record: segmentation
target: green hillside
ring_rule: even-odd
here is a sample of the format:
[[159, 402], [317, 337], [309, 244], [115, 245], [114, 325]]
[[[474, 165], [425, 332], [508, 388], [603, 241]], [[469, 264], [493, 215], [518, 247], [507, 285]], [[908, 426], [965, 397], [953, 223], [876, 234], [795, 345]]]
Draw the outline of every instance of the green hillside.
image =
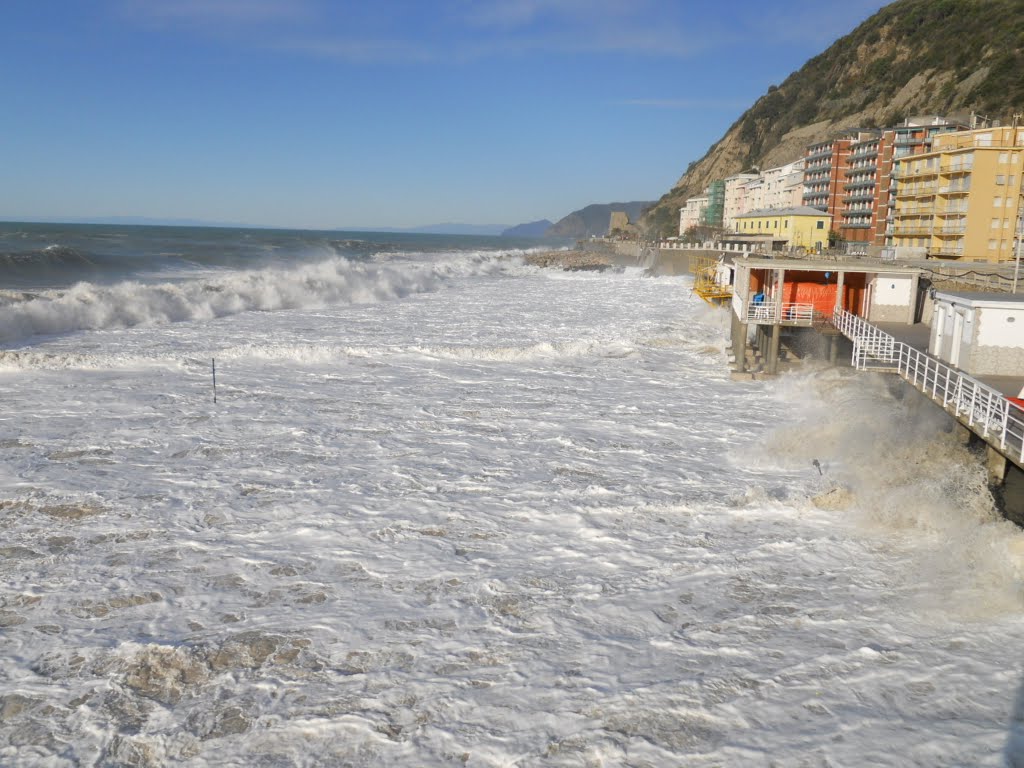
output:
[[1024, 0], [898, 0], [877, 13], [761, 97], [700, 160], [692, 163], [674, 187], [645, 216], [643, 224], [650, 235], [675, 234], [679, 206], [689, 197], [700, 193], [709, 182], [751, 168], [767, 168], [798, 158], [806, 145], [835, 136], [850, 128], [888, 127], [910, 116], [928, 114], [968, 116], [973, 112], [1005, 122], [1024, 109]]

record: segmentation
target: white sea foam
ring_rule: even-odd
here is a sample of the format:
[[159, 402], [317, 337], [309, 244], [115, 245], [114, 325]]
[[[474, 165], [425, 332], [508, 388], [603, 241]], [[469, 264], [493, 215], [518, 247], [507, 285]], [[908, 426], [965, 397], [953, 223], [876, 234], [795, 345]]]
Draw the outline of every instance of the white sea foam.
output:
[[80, 283], [66, 290], [44, 292], [30, 300], [0, 306], [0, 343], [8, 344], [36, 336], [84, 330], [115, 329], [189, 321], [204, 321], [248, 311], [321, 308], [340, 303], [359, 304], [396, 299], [415, 293], [436, 290], [441, 281], [452, 277], [501, 271], [506, 264], [495, 255], [474, 254], [425, 264], [383, 265], [354, 262], [339, 257], [288, 268], [268, 268], [162, 283], [124, 282], [110, 286]]
[[[931, 414], [872, 377], [818, 368], [763, 382], [730, 382], [724, 366], [723, 315], [691, 298], [687, 280], [607, 274], [567, 275], [524, 269], [441, 277], [430, 263], [434, 289], [360, 305], [305, 296], [290, 311], [228, 313], [215, 320], [74, 332], [19, 351], [0, 377], [0, 714], [0, 763], [7, 765], [659, 765], [1001, 765], [1020, 715], [1017, 692], [1024, 670], [1011, 651], [1021, 640], [1020, 533], [995, 519], [977, 467]], [[813, 500], [836, 487], [850, 494], [834, 509]], [[218, 358], [218, 402], [212, 404], [211, 357]]]

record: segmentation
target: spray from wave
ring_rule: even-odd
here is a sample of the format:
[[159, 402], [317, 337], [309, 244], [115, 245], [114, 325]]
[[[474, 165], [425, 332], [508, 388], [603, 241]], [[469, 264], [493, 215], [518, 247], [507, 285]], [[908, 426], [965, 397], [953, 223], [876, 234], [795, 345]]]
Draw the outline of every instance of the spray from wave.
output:
[[1000, 517], [988, 488], [983, 460], [952, 435], [952, 418], [896, 377], [853, 373], [847, 370], [825, 368], [779, 378], [774, 395], [800, 415], [792, 424], [776, 429], [760, 447], [764, 454], [792, 468], [799, 467], [818, 483], [811, 505], [850, 524], [880, 546], [912, 552], [921, 582], [918, 606], [958, 604], [963, 616], [979, 617], [1024, 606], [1024, 532]]
[[341, 256], [293, 267], [238, 271], [191, 280], [156, 283], [129, 281], [106, 286], [83, 282], [63, 291], [45, 291], [28, 300], [0, 304], [0, 343], [9, 344], [40, 336], [87, 330], [115, 329], [189, 321], [204, 321], [245, 312], [324, 307], [336, 304], [355, 304], [385, 301], [438, 289], [446, 280], [462, 275], [492, 273], [506, 268], [501, 254], [476, 255], [424, 264], [381, 264], [353, 262]]

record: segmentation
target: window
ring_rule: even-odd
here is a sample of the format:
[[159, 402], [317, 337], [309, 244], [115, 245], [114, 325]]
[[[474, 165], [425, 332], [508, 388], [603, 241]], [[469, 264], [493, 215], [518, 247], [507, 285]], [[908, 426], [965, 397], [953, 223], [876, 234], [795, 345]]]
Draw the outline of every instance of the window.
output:
[[992, 229], [996, 229], [1000, 227], [1000, 219], [994, 217], [991, 221], [991, 227]]
[[1009, 152], [1000, 152], [998, 158], [998, 164], [1006, 164], [1009, 160]]
[[1006, 179], [1005, 175], [1000, 174], [995, 176], [995, 183], [998, 185], [1003, 185], [1006, 183]]
[[999, 208], [1001, 208], [1003, 203], [1003, 198], [1001, 197], [996, 197], [994, 200], [994, 207]]
[[785, 220], [784, 224], [784, 228], [788, 229], [789, 227], [789, 220]]
[[1016, 183], [1016, 175], [1011, 174], [1009, 177], [1008, 184], [1013, 187]]
[[819, 229], [824, 229], [824, 221], [819, 220], [816, 224], [816, 228]]
[[988, 249], [991, 250], [995, 250], [997, 245], [997, 241], [994, 239], [989, 239], [988, 242]]

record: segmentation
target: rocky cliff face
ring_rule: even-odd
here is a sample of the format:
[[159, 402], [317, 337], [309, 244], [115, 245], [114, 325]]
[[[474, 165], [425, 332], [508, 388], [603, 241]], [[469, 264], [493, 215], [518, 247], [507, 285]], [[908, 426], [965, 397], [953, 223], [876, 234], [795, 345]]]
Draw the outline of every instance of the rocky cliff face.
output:
[[760, 98], [699, 161], [693, 163], [669, 192], [645, 215], [642, 224], [649, 235], [676, 234], [679, 208], [686, 199], [701, 192], [710, 182], [751, 168], [764, 169], [798, 159], [808, 144], [837, 136], [849, 130], [889, 127], [911, 116], [936, 114], [967, 119], [972, 111], [1005, 122], [1024, 109], [1024, 0], [899, 0], [884, 8]]

